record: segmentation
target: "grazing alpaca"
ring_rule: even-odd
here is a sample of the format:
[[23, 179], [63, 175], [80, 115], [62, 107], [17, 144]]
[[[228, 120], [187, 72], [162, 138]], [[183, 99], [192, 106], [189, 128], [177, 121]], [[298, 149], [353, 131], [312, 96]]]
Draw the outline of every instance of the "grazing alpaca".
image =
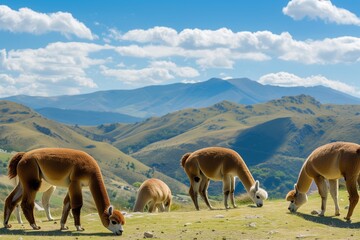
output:
[[20, 200], [22, 209], [26, 218], [35, 231], [41, 228], [36, 225], [33, 212], [34, 206], [34, 199], [43, 179], [50, 184], [57, 186], [68, 187], [68, 193], [64, 200], [63, 211], [61, 221], [61, 230], [66, 229], [65, 224], [71, 208], [74, 218], [75, 226], [78, 231], [85, 230], [81, 227], [80, 220], [80, 211], [83, 204], [82, 191], [82, 186], [89, 186], [91, 192], [95, 202], [102, 224], [111, 231], [117, 235], [121, 235], [123, 231], [124, 217], [118, 210], [114, 210], [110, 202], [102, 177], [101, 171], [95, 159], [86, 153], [81, 151], [71, 149], [51, 148], [44, 148], [30, 151], [26, 153], [18, 153], [10, 160], [8, 172], [10, 179], [19, 176], [20, 184], [10, 194], [5, 200], [4, 213], [4, 226], [9, 229], [11, 226], [8, 222], [11, 213]]
[[[49, 201], [51, 196], [56, 189], [56, 186], [51, 185], [45, 181], [43, 180], [42, 179], [41, 185], [38, 191], [43, 193], [42, 198], [42, 204], [45, 211], [47, 217], [49, 221], [53, 221], [54, 220], [52, 216], [51, 217], [50, 206]], [[16, 216], [18, 223], [22, 224], [23, 222], [21, 216], [20, 209], [19, 205], [16, 205]], [[16, 178], [13, 178], [15, 186], [19, 184], [20, 184], [18, 177], [14, 177]], [[37, 205], [36, 202], [35, 205]]]
[[294, 187], [286, 196], [286, 200], [290, 201], [289, 210], [292, 212], [296, 212], [299, 207], [306, 203], [307, 199], [307, 193], [313, 180], [314, 180], [318, 188], [319, 193], [322, 199], [321, 210], [320, 215], [324, 215], [326, 209], [327, 189], [325, 179], [329, 179], [330, 191], [332, 197], [335, 203], [335, 215], [340, 215], [338, 204], [338, 179], [344, 177], [349, 195], [349, 200], [350, 204], [347, 215], [345, 219], [349, 221], [358, 202], [359, 198], [357, 187], [357, 181], [360, 186], [360, 145], [354, 143], [344, 142], [337, 142], [324, 145], [314, 150], [305, 161], [299, 174], [298, 180]]
[[231, 149], [218, 147], [210, 147], [198, 150], [192, 153], [188, 153], [183, 156], [181, 160], [181, 164], [189, 178], [190, 182], [190, 186], [189, 193], [197, 210], [199, 210], [199, 207], [197, 197], [199, 192], [209, 209], [213, 209], [208, 200], [207, 189], [208, 188], [210, 179], [218, 181], [223, 181], [224, 202], [225, 208], [229, 208], [228, 203], [229, 193], [231, 202], [234, 208], [236, 207], [234, 197], [235, 177], [239, 177], [244, 186], [254, 203], [256, 203], [257, 207], [262, 207], [263, 203], [263, 200], [267, 199], [267, 192], [259, 187], [259, 182], [254, 180], [254, 179], [248, 168], [239, 154]]
[[134, 212], [140, 212], [144, 211], [144, 207], [147, 206], [150, 213], [154, 212], [158, 208], [162, 212], [166, 211], [170, 211], [171, 204], [172, 200], [172, 196], [170, 188], [162, 181], [158, 179], [153, 178], [147, 180], [142, 183], [138, 190], [137, 198], [136, 203], [134, 207]]

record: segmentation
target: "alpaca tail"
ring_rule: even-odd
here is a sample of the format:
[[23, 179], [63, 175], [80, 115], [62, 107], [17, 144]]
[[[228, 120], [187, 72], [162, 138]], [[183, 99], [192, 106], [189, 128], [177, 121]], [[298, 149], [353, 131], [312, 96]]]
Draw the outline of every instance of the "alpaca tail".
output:
[[181, 166], [184, 168], [185, 163], [188, 158], [191, 154], [192, 153], [187, 153], [183, 155], [181, 160], [180, 163], [181, 161]]
[[26, 152], [20, 152], [13, 156], [9, 162], [8, 169], [8, 177], [11, 179], [17, 176], [17, 166], [19, 162], [22, 158], [25, 153]]

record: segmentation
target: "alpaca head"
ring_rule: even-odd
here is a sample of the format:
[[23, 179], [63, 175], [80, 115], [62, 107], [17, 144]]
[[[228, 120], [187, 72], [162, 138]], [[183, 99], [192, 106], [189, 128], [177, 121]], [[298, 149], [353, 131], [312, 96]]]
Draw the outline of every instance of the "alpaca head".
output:
[[123, 215], [119, 210], [113, 209], [113, 206], [111, 206], [107, 209], [106, 214], [109, 222], [107, 228], [115, 234], [118, 235], [122, 235], [123, 230], [123, 226], [125, 223], [125, 219]]
[[263, 206], [263, 201], [267, 199], [268, 195], [266, 191], [263, 189], [259, 187], [259, 181], [256, 181], [255, 183], [250, 189], [249, 193], [251, 198], [258, 208]]
[[307, 197], [306, 193], [300, 193], [297, 188], [297, 187], [296, 183], [294, 186], [294, 190], [292, 190], [287, 194], [286, 199], [287, 201], [291, 201], [290, 202], [288, 209], [291, 212], [296, 212], [298, 208], [307, 202]]

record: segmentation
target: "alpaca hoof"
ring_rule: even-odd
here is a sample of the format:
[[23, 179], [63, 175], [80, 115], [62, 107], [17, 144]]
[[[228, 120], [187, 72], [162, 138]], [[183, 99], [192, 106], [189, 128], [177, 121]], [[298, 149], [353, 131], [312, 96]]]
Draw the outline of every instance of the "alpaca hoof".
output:
[[31, 224], [31, 226], [33, 229], [34, 230], [40, 230], [41, 228], [42, 227], [35, 225], [37, 224]]
[[350, 223], [351, 221], [352, 220], [348, 217], [343, 218], [347, 221], [346, 222]]
[[78, 232], [79, 231], [84, 231], [85, 229], [79, 225], [77, 226], [75, 226]]
[[63, 231], [61, 230], [66, 230], [70, 229], [66, 226], [61, 226], [60, 230]]
[[237, 205], [233, 205], [234, 209], [235, 208], [239, 207]]
[[340, 213], [335, 213], [335, 216], [340, 216]]
[[4, 227], [7, 228], [11, 228], [13, 226], [10, 224], [4, 224]]

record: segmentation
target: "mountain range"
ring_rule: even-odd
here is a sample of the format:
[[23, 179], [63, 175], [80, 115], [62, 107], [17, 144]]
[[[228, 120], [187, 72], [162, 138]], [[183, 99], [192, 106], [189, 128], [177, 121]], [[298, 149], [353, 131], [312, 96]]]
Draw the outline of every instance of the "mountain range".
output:
[[360, 99], [336, 90], [322, 86], [308, 87], [283, 87], [264, 85], [246, 78], [242, 78], [226, 80], [213, 78], [203, 82], [193, 83], [178, 83], [166, 85], [158, 85], [129, 90], [116, 90], [102, 91], [86, 94], [49, 97], [29, 96], [23, 95], [8, 97], [3, 99], [22, 104], [31, 108], [46, 117], [66, 124], [95, 125], [120, 122], [123, 123], [132, 123], [139, 122], [146, 118], [155, 116], [159, 117], [169, 113], [188, 108], [195, 108], [208, 107], [212, 105], [225, 100], [230, 102], [249, 105], [252, 104], [262, 103], [285, 96], [291, 96], [303, 94], [309, 95], [315, 98], [323, 104], [329, 103], [334, 104], [360, 104]]
[[[329, 142], [340, 141], [347, 141], [360, 143], [360, 105], [344, 105], [322, 104], [310, 96], [304, 95], [284, 97], [260, 104], [246, 105], [223, 101], [206, 108], [200, 108], [186, 109], [167, 114], [161, 117], [152, 117], [142, 122], [131, 124], [109, 124], [92, 127], [77, 127], [73, 129], [86, 137], [107, 142], [146, 165], [166, 174], [188, 185], [188, 180], [182, 168], [179, 167], [179, 161], [184, 153], [211, 146], [222, 146], [236, 150], [243, 158], [254, 175], [269, 192], [272, 197], [283, 197], [289, 189], [292, 189], [303, 162], [310, 153], [317, 147]], [[210, 193], [217, 187], [217, 195], [220, 191], [221, 184], [211, 183]], [[237, 187], [238, 191], [245, 191], [240, 183]]]

